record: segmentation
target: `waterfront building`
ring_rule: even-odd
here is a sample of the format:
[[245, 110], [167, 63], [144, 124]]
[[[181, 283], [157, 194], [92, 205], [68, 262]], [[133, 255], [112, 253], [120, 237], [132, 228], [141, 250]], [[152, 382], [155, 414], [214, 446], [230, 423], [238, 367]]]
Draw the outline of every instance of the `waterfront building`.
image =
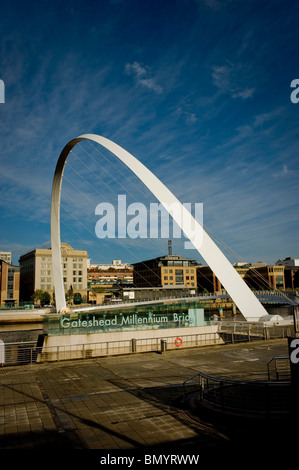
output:
[[295, 267], [299, 267], [299, 259], [291, 257], [288, 257], [282, 260], [280, 259], [274, 264], [277, 266], [282, 266]]
[[19, 266], [15, 266], [1, 259], [0, 260], [0, 307], [11, 306], [17, 306], [19, 303], [20, 277], [20, 270]]
[[130, 264], [128, 263], [122, 263], [120, 259], [114, 259], [111, 264], [91, 264], [90, 260], [87, 260], [90, 262], [86, 265], [88, 269], [93, 268], [97, 268], [97, 269], [105, 271], [113, 269], [122, 270], [130, 269], [132, 268]]
[[[266, 263], [260, 262], [256, 263], [239, 263], [234, 265], [234, 267], [250, 288], [257, 290], [282, 289], [285, 289], [285, 266], [276, 266], [270, 265], [269, 267]], [[197, 283], [199, 291], [205, 291], [217, 293], [221, 292], [224, 288], [209, 266], [197, 266]]]
[[169, 254], [167, 255], [133, 264], [133, 278], [134, 286], [139, 287], [161, 287], [176, 286], [197, 287], [197, 282], [196, 271], [197, 261], [194, 259], [188, 259], [184, 257], [176, 255]]
[[297, 258], [291, 257], [287, 257], [284, 259], [280, 259], [274, 264], [277, 266], [284, 266], [285, 286], [287, 288], [294, 290], [299, 288], [299, 259]]
[[250, 287], [258, 290], [279, 289], [285, 289], [284, 266], [280, 266], [266, 265], [264, 266], [251, 267], [248, 271], [245, 278], [246, 281]]
[[92, 265], [88, 268], [87, 273], [87, 279], [89, 288], [95, 285], [105, 285], [110, 286], [116, 284], [133, 284], [133, 267], [127, 263], [121, 263], [121, 260], [113, 260], [112, 264]]
[[0, 260], [2, 260], [9, 264], [11, 264], [12, 253], [7, 251], [4, 251], [0, 250]]
[[290, 289], [294, 290], [299, 288], [299, 267], [297, 266], [286, 266], [284, 267], [285, 281], [285, 288]]
[[[20, 266], [20, 287], [21, 285], [20, 299], [24, 301], [29, 300], [36, 290], [48, 291], [52, 295], [54, 291], [54, 283], [52, 267], [52, 254], [51, 249], [35, 249], [21, 256], [19, 260]], [[71, 290], [75, 293], [79, 294], [82, 298], [87, 295], [87, 251], [79, 250], [74, 250], [69, 244], [61, 243], [61, 250], [63, 269], [63, 278], [65, 291]]]
[[197, 276], [197, 286], [199, 290], [203, 292], [208, 291], [206, 292], [220, 293], [222, 289], [222, 287], [221, 283], [209, 266], [199, 266], [196, 268]]

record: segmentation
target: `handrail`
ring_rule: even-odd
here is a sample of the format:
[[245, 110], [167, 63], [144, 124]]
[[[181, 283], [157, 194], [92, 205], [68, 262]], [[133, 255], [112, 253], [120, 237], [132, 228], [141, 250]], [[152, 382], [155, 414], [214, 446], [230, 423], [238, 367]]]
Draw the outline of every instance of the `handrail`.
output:
[[270, 369], [270, 364], [271, 364], [273, 360], [275, 364], [275, 371], [277, 381], [278, 379], [277, 361], [278, 360], [284, 360], [289, 359], [289, 356], [274, 356], [276, 357], [272, 357], [272, 358], [269, 362], [268, 360], [267, 367], [268, 375], [268, 379], [269, 381], [271, 376]]
[[200, 376], [201, 373], [199, 372], [195, 374], [190, 377], [183, 382], [183, 401], [185, 402], [186, 395], [186, 391], [185, 389], [186, 383], [193, 379], [194, 378], [198, 376]]
[[198, 372], [184, 381], [183, 385], [184, 397], [184, 402], [186, 402], [186, 391], [185, 387], [188, 382], [196, 377], [199, 377], [198, 390], [198, 399], [201, 404], [226, 412], [226, 411], [243, 414], [274, 415], [290, 414], [290, 402], [289, 398], [290, 380], [280, 381], [241, 379], [237, 379], [225, 377], [218, 377], [202, 372]]

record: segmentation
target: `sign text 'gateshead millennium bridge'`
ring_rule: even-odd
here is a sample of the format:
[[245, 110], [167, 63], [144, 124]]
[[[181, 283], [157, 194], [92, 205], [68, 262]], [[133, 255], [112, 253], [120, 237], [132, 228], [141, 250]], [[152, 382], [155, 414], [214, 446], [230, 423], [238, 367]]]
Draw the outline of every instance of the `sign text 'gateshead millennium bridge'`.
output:
[[169, 306], [161, 306], [158, 308], [131, 309], [130, 311], [123, 310], [99, 312], [87, 312], [73, 313], [55, 316], [50, 316], [44, 320], [44, 333], [48, 335], [75, 334], [98, 333], [110, 331], [117, 331], [147, 329], [192, 327], [203, 326], [209, 324], [209, 314], [205, 315], [204, 309], [197, 306], [185, 305], [175, 305], [170, 311]]
[[[70, 320], [70, 318], [65, 317], [61, 317], [60, 324], [62, 328], [86, 328], [100, 326], [100, 327], [111, 326], [135, 325], [164, 323], [168, 323], [169, 319], [168, 316], [139, 317], [136, 313], [131, 315], [115, 315], [109, 318], [99, 319], [93, 315], [92, 319], [84, 320], [78, 319], [74, 320]], [[189, 315], [181, 315], [174, 313], [172, 320], [174, 322], [192, 323], [192, 320]]]

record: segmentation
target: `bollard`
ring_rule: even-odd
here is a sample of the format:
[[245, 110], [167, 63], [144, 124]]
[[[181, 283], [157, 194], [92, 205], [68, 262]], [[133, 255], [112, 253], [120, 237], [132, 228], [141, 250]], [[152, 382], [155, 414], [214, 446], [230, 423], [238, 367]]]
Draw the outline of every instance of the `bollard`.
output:
[[131, 343], [131, 350], [133, 354], [136, 353], [137, 349], [137, 342], [135, 338], [132, 338]]
[[165, 352], [167, 349], [167, 341], [163, 339], [161, 339], [161, 353]]

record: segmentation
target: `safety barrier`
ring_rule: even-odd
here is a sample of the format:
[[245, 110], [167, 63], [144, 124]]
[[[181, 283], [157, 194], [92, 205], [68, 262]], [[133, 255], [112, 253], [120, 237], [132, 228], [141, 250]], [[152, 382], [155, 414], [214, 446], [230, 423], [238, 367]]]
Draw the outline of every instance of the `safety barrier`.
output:
[[275, 356], [267, 363], [268, 379], [269, 380], [290, 380], [291, 376], [290, 367], [290, 360], [289, 356]]
[[222, 412], [234, 412], [238, 414], [278, 416], [287, 415], [291, 414], [291, 399], [290, 401], [291, 386], [290, 381], [257, 381], [232, 379], [212, 376], [203, 372], [199, 372], [188, 379], [183, 383], [184, 396], [184, 400], [187, 401], [187, 385], [189, 393], [191, 384], [197, 391], [197, 404]]
[[218, 331], [221, 336], [226, 343], [232, 343], [236, 342], [249, 341], [256, 339], [272, 339], [285, 338], [293, 334], [293, 325], [270, 325], [258, 324], [257, 322], [249, 323], [251, 322], [227, 321], [212, 321], [211, 324], [218, 324]]
[[244, 341], [284, 338], [291, 335], [293, 329], [289, 326], [266, 326], [245, 322], [222, 322], [218, 322], [218, 331], [206, 333], [189, 334], [164, 338], [163, 337], [138, 339], [132, 338], [128, 340], [116, 341], [109, 341], [69, 345], [63, 345], [47, 347], [32, 342], [10, 343], [2, 343], [0, 351], [0, 365], [11, 365], [24, 364], [49, 361], [60, 361], [72, 359], [82, 359], [124, 354], [131, 354], [143, 352], [163, 352], [167, 350], [183, 349], [188, 348]]
[[91, 343], [53, 346], [49, 347], [41, 346], [32, 343], [8, 343], [4, 344], [4, 353], [1, 366], [15, 365], [41, 362], [60, 361], [78, 359], [84, 359], [125, 354], [132, 354], [144, 352], [157, 352], [162, 353], [165, 351], [211, 345], [223, 343], [220, 339], [217, 332], [205, 333], [176, 336], [164, 338], [151, 338], [137, 339], [133, 338], [129, 340], [115, 341], [110, 341]]

